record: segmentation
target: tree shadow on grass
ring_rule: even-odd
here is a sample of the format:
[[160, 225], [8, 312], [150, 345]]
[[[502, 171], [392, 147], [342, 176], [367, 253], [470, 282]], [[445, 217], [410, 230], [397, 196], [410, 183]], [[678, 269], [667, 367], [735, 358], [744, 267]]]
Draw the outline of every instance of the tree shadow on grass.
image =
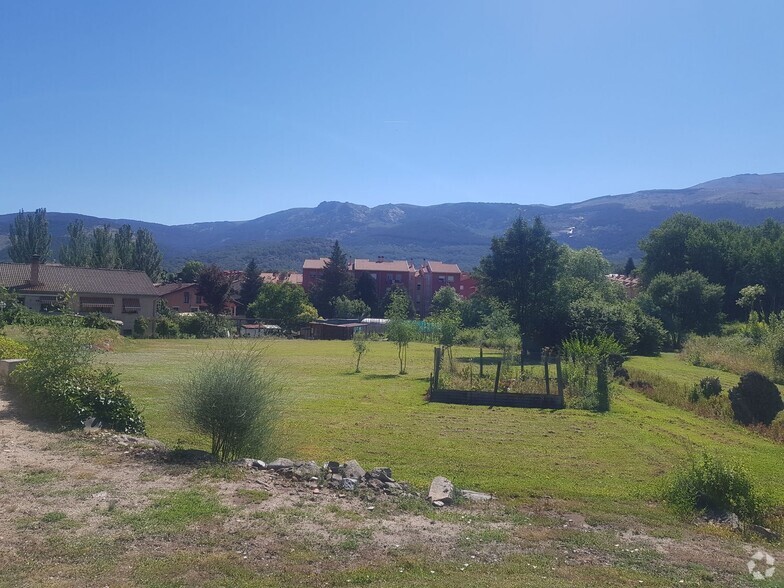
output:
[[384, 374], [386, 375], [378, 374], [366, 374], [368, 375], [363, 375], [363, 379], [372, 380], [386, 380], [399, 378], [401, 376], [398, 374]]

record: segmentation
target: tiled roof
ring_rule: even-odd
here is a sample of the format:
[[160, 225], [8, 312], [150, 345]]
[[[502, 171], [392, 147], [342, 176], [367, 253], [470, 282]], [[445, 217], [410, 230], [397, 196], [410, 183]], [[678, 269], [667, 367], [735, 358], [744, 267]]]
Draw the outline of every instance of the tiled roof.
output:
[[157, 295], [164, 296], [180, 290], [195, 286], [195, 283], [176, 283], [159, 284], [155, 284], [155, 288]]
[[381, 260], [373, 261], [366, 259], [355, 259], [353, 263], [353, 269], [356, 271], [376, 271], [399, 272], [404, 273], [409, 271], [410, 267], [408, 262], [404, 260]]
[[116, 294], [154, 296], [158, 295], [152, 282], [145, 272], [138, 271], [72, 267], [53, 264], [43, 264], [39, 265], [38, 285], [30, 286], [30, 264], [0, 263], [0, 286], [25, 292], [64, 292], [104, 294]]
[[427, 261], [427, 266], [431, 272], [438, 273], [461, 273], [460, 267], [456, 264], [445, 263], [438, 261]]
[[330, 258], [321, 258], [319, 259], [306, 259], [303, 265], [303, 269], [323, 269], [325, 264]]

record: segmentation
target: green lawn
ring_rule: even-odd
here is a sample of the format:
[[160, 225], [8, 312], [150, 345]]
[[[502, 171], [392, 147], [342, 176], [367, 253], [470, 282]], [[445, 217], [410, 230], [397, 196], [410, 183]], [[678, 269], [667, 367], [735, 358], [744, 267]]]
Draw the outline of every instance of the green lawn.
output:
[[[361, 374], [353, 374], [352, 343], [335, 341], [275, 340], [265, 343], [269, 366], [285, 383], [281, 450], [290, 457], [320, 460], [357, 458], [364, 467], [391, 466], [396, 476], [424, 487], [434, 475], [445, 475], [461, 487], [493, 492], [502, 497], [527, 501], [549, 496], [598, 514], [633, 510], [640, 516], [657, 507], [650, 505], [662, 476], [690, 454], [705, 449], [742, 461], [769, 495], [784, 504], [784, 447], [733, 425], [706, 419], [650, 400], [633, 391], [617, 391], [609, 415], [572, 410], [557, 411], [430, 404], [423, 400], [432, 366], [432, 345], [413, 344], [409, 352], [409, 375], [399, 376], [396, 349], [392, 343], [376, 342], [363, 360]], [[129, 342], [120, 350], [103, 357], [120, 372], [126, 389], [143, 409], [150, 435], [168, 443], [207, 448], [206, 440], [183, 430], [181, 421], [172, 409], [178, 383], [204, 354], [251, 344], [245, 341], [150, 340]], [[666, 355], [661, 358], [634, 358], [631, 363], [665, 371], [690, 382], [716, 371], [693, 367]], [[472, 354], [474, 350], [456, 349], [455, 358]]]

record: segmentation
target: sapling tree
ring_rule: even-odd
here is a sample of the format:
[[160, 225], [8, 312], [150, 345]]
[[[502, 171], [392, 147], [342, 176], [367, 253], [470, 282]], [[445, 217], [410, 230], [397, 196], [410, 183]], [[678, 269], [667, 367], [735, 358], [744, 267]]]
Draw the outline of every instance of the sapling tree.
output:
[[369, 339], [367, 334], [359, 332], [354, 334], [352, 341], [354, 353], [356, 360], [356, 366], [355, 373], [360, 373], [360, 362], [362, 358], [367, 352], [369, 349]]

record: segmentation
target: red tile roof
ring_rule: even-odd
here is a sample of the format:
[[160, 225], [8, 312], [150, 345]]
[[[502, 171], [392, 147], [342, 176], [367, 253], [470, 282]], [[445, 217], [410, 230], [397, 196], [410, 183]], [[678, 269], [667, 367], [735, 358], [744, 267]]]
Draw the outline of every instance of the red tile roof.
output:
[[455, 273], [460, 274], [461, 270], [457, 264], [453, 264], [445, 263], [438, 261], [427, 261], [426, 266], [431, 272], [438, 273]]
[[325, 264], [330, 258], [321, 258], [319, 259], [306, 259], [303, 265], [303, 269], [323, 269]]
[[0, 263], [0, 286], [24, 292], [64, 292], [104, 294], [117, 294], [154, 296], [158, 295], [152, 282], [145, 272], [138, 271], [75, 267], [64, 266], [56, 264], [40, 264], [39, 268], [38, 285], [30, 286], [30, 264]]
[[158, 284], [155, 285], [155, 290], [159, 296], [163, 296], [184, 289], [186, 289], [197, 285], [194, 283], [184, 283], [174, 282], [176, 283]]

